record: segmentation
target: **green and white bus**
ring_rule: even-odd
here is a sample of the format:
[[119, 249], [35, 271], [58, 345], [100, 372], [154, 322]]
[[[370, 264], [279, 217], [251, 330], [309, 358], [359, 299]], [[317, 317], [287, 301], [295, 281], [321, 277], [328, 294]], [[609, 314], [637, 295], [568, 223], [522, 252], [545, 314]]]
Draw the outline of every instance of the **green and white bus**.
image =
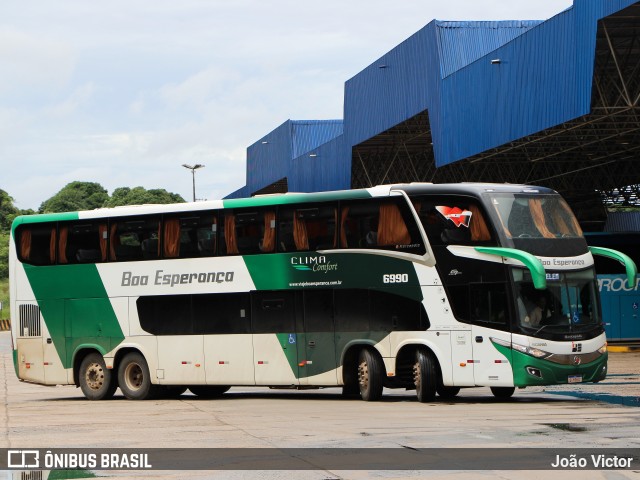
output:
[[572, 212], [559, 194], [546, 188], [503, 184], [437, 184], [414, 183], [345, 191], [277, 195], [182, 204], [133, 206], [78, 212], [17, 217], [12, 228], [10, 250], [10, 284], [13, 352], [16, 373], [23, 381], [49, 385], [68, 384], [79, 386], [88, 399], [110, 399], [118, 387], [130, 400], [179, 395], [188, 388], [196, 395], [215, 398], [234, 386], [264, 386], [286, 388], [343, 387], [344, 394], [359, 394], [367, 402], [381, 398], [384, 387], [416, 390], [420, 402], [456, 395], [462, 387], [488, 386], [496, 397], [511, 397], [515, 387], [601, 381], [607, 373], [607, 345], [602, 322], [592, 253], [620, 259], [630, 279], [635, 279], [636, 267], [629, 258], [612, 250], [588, 247]]

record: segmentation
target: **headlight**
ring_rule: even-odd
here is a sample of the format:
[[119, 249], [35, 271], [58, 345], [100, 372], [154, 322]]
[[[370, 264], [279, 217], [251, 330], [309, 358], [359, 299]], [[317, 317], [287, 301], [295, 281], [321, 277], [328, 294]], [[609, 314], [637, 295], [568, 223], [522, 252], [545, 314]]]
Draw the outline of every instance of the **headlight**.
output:
[[539, 349], [521, 345], [512, 342], [512, 349], [528, 355], [532, 356], [536, 358], [544, 358], [552, 354]]
[[607, 351], [607, 344], [606, 342], [603, 346], [598, 349], [598, 353], [603, 354], [605, 354]]

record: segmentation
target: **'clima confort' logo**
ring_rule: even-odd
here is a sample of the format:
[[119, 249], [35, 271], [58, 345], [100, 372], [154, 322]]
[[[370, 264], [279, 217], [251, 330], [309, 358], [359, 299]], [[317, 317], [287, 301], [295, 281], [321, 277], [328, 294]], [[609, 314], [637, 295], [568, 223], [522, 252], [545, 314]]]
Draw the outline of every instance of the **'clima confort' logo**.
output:
[[330, 271], [338, 271], [338, 263], [332, 263], [327, 260], [326, 256], [321, 255], [319, 256], [297, 256], [290, 259], [291, 264], [293, 268], [299, 271], [305, 271], [322, 272], [326, 273]]

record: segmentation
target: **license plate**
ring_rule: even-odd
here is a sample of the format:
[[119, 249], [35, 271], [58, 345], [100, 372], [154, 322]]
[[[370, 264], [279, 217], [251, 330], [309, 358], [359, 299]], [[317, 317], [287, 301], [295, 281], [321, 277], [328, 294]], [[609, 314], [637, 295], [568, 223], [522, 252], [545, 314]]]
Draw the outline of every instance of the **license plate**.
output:
[[580, 383], [584, 380], [583, 379], [582, 375], [571, 375], [569, 376], [568, 377], [568, 383]]

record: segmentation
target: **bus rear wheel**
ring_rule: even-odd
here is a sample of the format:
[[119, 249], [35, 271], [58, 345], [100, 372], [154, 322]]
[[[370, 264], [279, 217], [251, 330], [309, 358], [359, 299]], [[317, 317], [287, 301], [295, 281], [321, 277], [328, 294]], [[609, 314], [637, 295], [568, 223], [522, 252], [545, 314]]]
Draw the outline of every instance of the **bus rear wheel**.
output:
[[111, 398], [114, 394], [117, 388], [116, 379], [111, 370], [107, 369], [103, 357], [99, 353], [95, 352], [87, 355], [81, 362], [79, 372], [79, 384], [82, 391], [86, 398], [90, 400], [102, 400]]
[[490, 387], [490, 389], [492, 393], [496, 398], [501, 399], [506, 399], [511, 398], [515, 391], [515, 387]]
[[120, 363], [118, 371], [118, 383], [122, 392], [126, 398], [133, 400], [141, 400], [153, 398], [158, 390], [153, 384], [152, 386], [148, 365], [144, 357], [140, 353], [132, 352], [125, 355]]
[[420, 349], [416, 354], [416, 358], [413, 370], [414, 380], [418, 401], [422, 403], [434, 401], [436, 394], [438, 381], [437, 376], [437, 369], [435, 363], [431, 355]]
[[383, 389], [383, 375], [384, 367], [379, 356], [367, 349], [363, 349], [360, 353], [358, 367], [358, 383], [361, 398], [366, 401], [377, 401], [382, 397]]
[[192, 393], [202, 398], [217, 398], [222, 396], [226, 392], [230, 389], [230, 386], [223, 386], [201, 385], [191, 386], [190, 385], [189, 389]]

